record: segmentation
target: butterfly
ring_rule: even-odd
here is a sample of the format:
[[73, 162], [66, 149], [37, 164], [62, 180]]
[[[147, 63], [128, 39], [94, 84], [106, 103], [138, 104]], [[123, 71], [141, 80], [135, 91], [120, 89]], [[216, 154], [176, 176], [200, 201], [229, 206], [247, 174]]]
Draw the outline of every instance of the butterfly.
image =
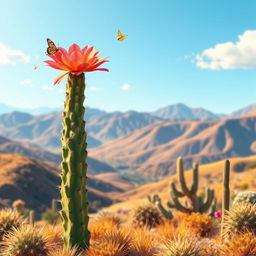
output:
[[47, 52], [49, 55], [53, 55], [54, 54], [59, 50], [51, 40], [47, 38], [47, 43], [48, 45]]
[[121, 41], [122, 41], [129, 35], [123, 35], [119, 29], [118, 31], [118, 39], [116, 40]]
[[38, 67], [37, 65], [34, 65], [34, 68], [35, 70], [39, 68]]

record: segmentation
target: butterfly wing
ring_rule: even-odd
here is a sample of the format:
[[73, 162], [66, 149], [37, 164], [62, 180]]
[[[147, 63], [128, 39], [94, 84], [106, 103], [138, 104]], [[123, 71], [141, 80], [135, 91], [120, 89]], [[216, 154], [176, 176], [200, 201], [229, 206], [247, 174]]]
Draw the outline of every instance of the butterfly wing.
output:
[[118, 31], [118, 41], [122, 41], [129, 35], [123, 35], [119, 29]]
[[59, 50], [51, 40], [47, 38], [47, 45], [48, 43], [47, 53], [50, 55], [54, 54]]

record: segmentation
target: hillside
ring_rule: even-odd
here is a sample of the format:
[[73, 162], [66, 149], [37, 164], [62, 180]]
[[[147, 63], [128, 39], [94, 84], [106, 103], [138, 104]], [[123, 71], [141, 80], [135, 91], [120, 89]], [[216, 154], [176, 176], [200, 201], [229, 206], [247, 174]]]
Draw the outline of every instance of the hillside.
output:
[[[148, 195], [159, 194], [163, 201], [164, 206], [169, 199], [169, 193], [170, 189], [169, 184], [172, 181], [177, 181], [177, 176], [175, 174], [167, 177], [160, 181], [143, 185], [137, 188], [131, 189], [124, 193], [120, 194], [120, 198], [122, 202], [113, 205], [107, 208], [106, 210], [114, 211], [118, 209], [132, 209], [138, 205], [148, 202], [147, 197]], [[256, 155], [252, 156], [240, 158], [230, 158], [231, 173], [230, 178], [231, 197], [239, 191], [247, 190], [251, 190], [255, 191], [256, 187], [256, 169], [245, 169], [247, 165], [252, 163], [256, 164]], [[203, 191], [204, 186], [214, 188], [218, 204], [221, 202], [222, 190], [222, 179], [224, 167], [224, 160], [216, 162], [202, 165], [199, 166], [199, 190]], [[185, 175], [189, 186], [192, 182], [192, 174], [191, 170], [187, 170]]]
[[[28, 208], [34, 209], [39, 213], [43, 211], [50, 206], [52, 198], [59, 198], [60, 173], [60, 169], [57, 164], [38, 160], [17, 154], [0, 154], [0, 196], [1, 194], [0, 206], [11, 206], [12, 202], [18, 199], [21, 199], [25, 201]], [[88, 175], [88, 199], [90, 203], [90, 210], [93, 211], [94, 207], [93, 202], [98, 201], [103, 206], [112, 205], [113, 201], [108, 195], [108, 193], [117, 192], [123, 192], [123, 190], [115, 186], [114, 185]]]
[[175, 161], [178, 156], [183, 156], [185, 160], [185, 167], [188, 168], [194, 160], [199, 163], [207, 163], [230, 157], [234, 157], [247, 156], [255, 154], [256, 128], [256, 116], [236, 118], [217, 121], [195, 122], [161, 122], [148, 126], [120, 139], [107, 143], [100, 147], [90, 150], [90, 156], [107, 162], [115, 166], [126, 166], [130, 169], [153, 180], [161, 178], [175, 171]]
[[[55, 154], [47, 151], [31, 143], [27, 142], [20, 142], [14, 141], [4, 137], [0, 136], [0, 153], [17, 153], [25, 156], [34, 158], [38, 160], [53, 162], [53, 163], [60, 164], [61, 160], [61, 153]], [[88, 168], [88, 172], [93, 175], [94, 175], [106, 172], [117, 172], [114, 168], [107, 164], [101, 161], [89, 157], [87, 158]]]

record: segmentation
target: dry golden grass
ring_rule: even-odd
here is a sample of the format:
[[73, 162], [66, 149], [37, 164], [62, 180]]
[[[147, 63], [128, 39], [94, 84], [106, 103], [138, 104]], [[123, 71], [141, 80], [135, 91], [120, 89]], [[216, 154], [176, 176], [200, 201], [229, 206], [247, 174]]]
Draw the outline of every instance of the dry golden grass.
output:
[[254, 234], [250, 233], [246, 233], [242, 234], [237, 234], [233, 235], [231, 239], [226, 241], [225, 242], [223, 249], [222, 248], [221, 256], [255, 256], [256, 254], [256, 238]]
[[111, 214], [107, 214], [99, 217], [95, 217], [95, 219], [91, 222], [89, 224], [89, 229], [91, 236], [91, 240], [97, 240], [101, 238], [105, 235], [107, 231], [119, 228], [121, 224], [121, 220], [118, 216]]
[[122, 231], [116, 229], [116, 230], [107, 231], [104, 236], [99, 239], [91, 244], [86, 254], [86, 256], [126, 256], [128, 253], [131, 246], [131, 240], [130, 233], [126, 233]]
[[183, 230], [189, 231], [190, 235], [192, 235], [202, 237], [211, 237], [215, 235], [216, 235], [217, 231], [218, 231], [216, 223], [215, 223], [213, 218], [210, 216], [203, 215], [199, 213], [192, 213], [192, 214], [185, 216], [178, 228], [178, 232], [182, 233], [180, 232]]

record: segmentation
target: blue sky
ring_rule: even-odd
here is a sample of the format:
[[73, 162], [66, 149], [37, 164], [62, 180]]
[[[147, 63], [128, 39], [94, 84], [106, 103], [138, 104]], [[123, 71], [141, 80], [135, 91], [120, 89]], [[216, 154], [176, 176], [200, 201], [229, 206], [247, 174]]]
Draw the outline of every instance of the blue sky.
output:
[[[192, 107], [203, 107], [215, 112], [226, 113], [256, 102], [256, 18], [255, 14], [256, 4], [255, 0], [240, 1], [222, 0], [161, 0], [157, 1], [135, 0], [124, 1], [118, 0], [80, 0], [72, 4], [70, 0], [42, 1], [22, 0], [2, 0], [0, 15], [0, 103], [26, 108], [42, 106], [55, 107], [63, 107], [65, 82], [53, 87], [53, 79], [63, 72], [45, 67], [43, 61], [49, 59], [45, 54], [47, 45], [46, 38], [52, 39], [55, 43], [65, 48], [69, 47], [72, 43], [76, 43], [82, 47], [88, 44], [95, 46], [97, 50], [102, 50], [101, 56], [109, 56], [109, 61], [102, 66], [108, 68], [111, 72], [87, 72], [86, 105], [110, 111], [119, 110], [124, 111], [128, 110], [151, 111], [164, 106], [181, 102]], [[121, 43], [116, 40], [117, 28], [129, 36]], [[39, 65], [38, 70], [34, 70], [34, 65]]]

